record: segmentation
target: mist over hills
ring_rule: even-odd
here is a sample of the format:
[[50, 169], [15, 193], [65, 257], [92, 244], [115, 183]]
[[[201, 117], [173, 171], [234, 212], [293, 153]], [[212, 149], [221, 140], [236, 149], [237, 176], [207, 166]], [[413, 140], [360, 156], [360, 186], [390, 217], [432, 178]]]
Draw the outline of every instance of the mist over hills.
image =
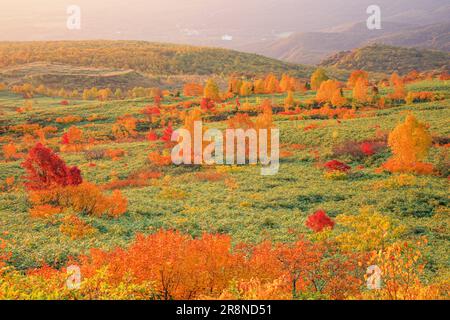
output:
[[448, 51], [450, 40], [450, 5], [447, 0], [380, 0], [376, 3], [381, 7], [382, 30], [368, 30], [365, 21], [368, 16], [366, 10], [373, 0], [317, 0], [313, 2], [306, 0], [249, 0], [245, 1], [231, 0], [132, 0], [125, 2], [117, 0], [77, 1], [81, 9], [81, 30], [68, 30], [66, 26], [67, 15], [66, 8], [73, 2], [69, 0], [51, 1], [16, 0], [3, 6], [0, 12], [1, 40], [15, 41], [28, 40], [87, 40], [91, 39], [139, 40], [218, 47], [260, 54], [285, 61], [306, 64], [316, 64], [332, 54], [353, 49], [374, 43], [380, 43], [397, 46], [429, 48]]
[[292, 35], [287, 38], [264, 43], [256, 43], [249, 46], [245, 46], [241, 48], [244, 51], [256, 52], [271, 57], [291, 62], [309, 64], [316, 64], [331, 55], [340, 51], [350, 50], [375, 43], [395, 46], [414, 47], [450, 51], [450, 23], [444, 23], [422, 26], [387, 22], [383, 24], [383, 29], [379, 30], [369, 30], [365, 27], [365, 23], [357, 23], [347, 26], [341, 26], [329, 32], [317, 32], [297, 33]]
[[[259, 40], [274, 40], [292, 33], [323, 31], [338, 26], [363, 21], [367, 18], [366, 8], [373, 4], [373, 0], [318, 0], [314, 1], [302, 0], [191, 0], [187, 1], [171, 0], [132, 0], [125, 2], [119, 0], [75, 1], [81, 10], [81, 30], [67, 30], [66, 25], [67, 15], [66, 10], [68, 5], [75, 4], [69, 0], [60, 0], [56, 2], [52, 0], [17, 0], [3, 5], [0, 14], [0, 24], [2, 28], [0, 40], [17, 40], [105, 39], [140, 40], [170, 42], [201, 45], [230, 46], [234, 47]], [[450, 6], [447, 0], [378, 0], [377, 4], [381, 9], [383, 21], [404, 24], [430, 24], [448, 21]], [[223, 35], [230, 35], [233, 40], [222, 40]]]

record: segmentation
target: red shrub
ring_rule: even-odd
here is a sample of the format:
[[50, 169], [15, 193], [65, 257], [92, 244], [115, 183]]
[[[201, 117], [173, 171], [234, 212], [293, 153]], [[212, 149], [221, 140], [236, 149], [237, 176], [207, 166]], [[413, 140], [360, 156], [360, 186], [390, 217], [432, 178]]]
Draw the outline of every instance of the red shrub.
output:
[[365, 154], [365, 155], [370, 156], [374, 154], [375, 154], [374, 145], [372, 143], [368, 142], [363, 142], [360, 146], [361, 151]]
[[160, 109], [156, 106], [152, 107], [150, 106], [146, 106], [142, 111], [143, 114], [150, 115], [160, 115]]
[[30, 190], [44, 190], [56, 186], [61, 186], [78, 185], [82, 183], [81, 171], [76, 167], [68, 168], [64, 161], [50, 149], [45, 147], [39, 142], [35, 147], [30, 150], [27, 159], [22, 164], [28, 174], [26, 178], [26, 187]]
[[377, 140], [373, 139], [360, 142], [351, 140], [346, 141], [340, 144], [333, 147], [333, 154], [335, 157], [350, 156], [351, 158], [360, 160], [366, 157], [374, 155], [381, 152], [387, 148], [387, 144], [383, 136], [382, 139]]
[[69, 101], [65, 100], [62, 100], [60, 103], [60, 105], [66, 106], [69, 105]]
[[215, 104], [214, 101], [208, 98], [202, 98], [200, 105], [202, 110], [213, 110], [215, 108]]
[[335, 171], [348, 172], [351, 168], [351, 167], [337, 160], [332, 160], [326, 163], [325, 163], [324, 167], [329, 171]]
[[313, 214], [309, 216], [306, 222], [306, 226], [315, 232], [321, 232], [323, 229], [328, 228], [332, 229], [333, 228], [335, 223], [331, 218], [327, 216], [326, 212], [323, 210], [318, 210]]
[[147, 136], [147, 140], [150, 141], [156, 141], [158, 140], [158, 136], [157, 135], [154, 131], [150, 131]]
[[162, 141], [169, 142], [171, 141], [171, 137], [173, 132], [172, 124], [170, 123], [166, 129], [164, 130], [163, 135], [161, 138]]
[[70, 144], [70, 140], [68, 134], [69, 133], [64, 133], [61, 138], [61, 144], [66, 145]]

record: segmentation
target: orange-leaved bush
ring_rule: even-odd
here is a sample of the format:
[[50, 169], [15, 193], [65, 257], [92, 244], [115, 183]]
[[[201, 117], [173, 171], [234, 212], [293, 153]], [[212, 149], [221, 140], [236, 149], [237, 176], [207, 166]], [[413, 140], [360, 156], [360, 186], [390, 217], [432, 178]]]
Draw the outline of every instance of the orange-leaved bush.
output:
[[392, 150], [393, 156], [382, 166], [387, 170], [393, 172], [412, 172], [426, 174], [430, 174], [433, 170], [433, 166], [427, 163], [421, 162], [427, 155], [432, 143], [432, 138], [426, 125], [420, 122], [410, 113], [406, 118], [404, 123], [399, 124], [389, 135], [388, 144]]
[[34, 148], [30, 150], [26, 161], [22, 164], [28, 174], [26, 178], [26, 186], [29, 192], [30, 199], [34, 206], [30, 212], [32, 216], [39, 217], [47, 217], [55, 214], [62, 209], [69, 208], [77, 212], [92, 215], [100, 216], [105, 214], [113, 217], [117, 217], [126, 212], [127, 206], [127, 199], [118, 191], [114, 191], [112, 196], [104, 195], [99, 187], [91, 183], [83, 182], [80, 170], [76, 167], [69, 168], [61, 158], [50, 149], [45, 147], [38, 143]]

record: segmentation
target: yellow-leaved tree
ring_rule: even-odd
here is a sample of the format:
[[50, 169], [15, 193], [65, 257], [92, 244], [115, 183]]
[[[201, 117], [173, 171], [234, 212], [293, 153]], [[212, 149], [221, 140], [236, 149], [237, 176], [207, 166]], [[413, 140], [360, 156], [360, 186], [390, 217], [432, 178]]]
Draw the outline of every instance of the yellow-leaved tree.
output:
[[289, 108], [294, 106], [294, 100], [293, 93], [292, 91], [288, 91], [288, 93], [284, 101], [285, 112], [286, 110], [287, 112]]
[[331, 102], [332, 99], [334, 94], [338, 91], [340, 92], [340, 85], [338, 81], [334, 80], [327, 80], [323, 82], [322, 82], [316, 95], [316, 100], [320, 103]]
[[368, 100], [368, 93], [367, 95], [368, 88], [366, 83], [367, 83], [366, 79], [362, 78], [359, 78], [356, 82], [353, 89], [353, 100], [358, 103], [365, 104]]
[[329, 79], [325, 72], [325, 70], [321, 68], [319, 68], [312, 74], [311, 79], [311, 89], [314, 90], [318, 90], [323, 82]]
[[383, 166], [386, 170], [393, 172], [409, 172], [426, 174], [430, 174], [433, 170], [433, 166], [427, 163], [421, 162], [427, 155], [432, 144], [432, 138], [426, 125], [420, 122], [410, 113], [406, 118], [404, 123], [399, 124], [389, 135], [388, 143], [392, 151], [393, 155]]
[[206, 84], [205, 88], [204, 89], [204, 98], [210, 99], [214, 101], [220, 101], [220, 95], [219, 88], [217, 84], [213, 79], [209, 79]]

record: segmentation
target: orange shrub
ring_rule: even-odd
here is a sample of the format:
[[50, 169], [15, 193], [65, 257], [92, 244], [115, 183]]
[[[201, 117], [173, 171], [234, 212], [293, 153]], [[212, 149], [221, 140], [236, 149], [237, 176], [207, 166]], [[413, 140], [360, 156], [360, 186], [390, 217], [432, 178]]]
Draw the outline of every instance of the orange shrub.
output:
[[397, 73], [393, 73], [390, 80], [391, 84], [394, 88], [394, 92], [388, 95], [388, 98], [398, 101], [400, 100], [404, 100], [406, 97], [407, 93], [403, 79], [400, 78]]
[[107, 151], [106, 149], [105, 155], [110, 158], [114, 161], [118, 160], [126, 155], [127, 153], [125, 150], [121, 149], [108, 149]]
[[417, 300], [438, 299], [442, 294], [437, 286], [427, 285], [422, 282], [421, 278], [424, 272], [425, 264], [422, 252], [423, 248], [427, 243], [427, 239], [422, 239], [415, 244], [411, 244], [406, 242], [397, 242], [380, 251], [373, 253], [368, 264], [376, 264], [381, 270], [383, 285], [380, 290], [372, 290], [366, 294], [369, 298], [395, 300]]
[[48, 204], [44, 204], [46, 205], [38, 205], [30, 209], [30, 216], [34, 218], [48, 218], [58, 214], [62, 211], [60, 207], [55, 207]]
[[184, 85], [183, 90], [183, 95], [188, 97], [195, 96], [202, 96], [204, 89], [202, 85], [200, 84], [192, 83], [188, 83]]
[[120, 117], [117, 121], [112, 127], [112, 132], [116, 139], [125, 139], [129, 137], [133, 137], [137, 135], [136, 128], [137, 121], [138, 120], [133, 117], [129, 116], [123, 116], [125, 117]]
[[172, 163], [171, 156], [165, 156], [161, 154], [157, 151], [153, 151], [155, 152], [151, 152], [148, 156], [149, 161], [153, 164], [157, 166], [167, 166], [171, 164]]
[[73, 240], [85, 237], [85, 236], [93, 234], [96, 232], [96, 229], [91, 226], [76, 216], [74, 215], [69, 215], [62, 219], [62, 223], [60, 226], [60, 232], [71, 238]]
[[14, 159], [17, 153], [17, 148], [14, 144], [10, 143], [2, 146], [3, 153], [4, 157], [6, 160], [10, 160]]
[[48, 190], [31, 191], [29, 195], [30, 201], [34, 204], [35, 208], [47, 205], [56, 205], [63, 208], [69, 208], [78, 213], [89, 215], [100, 216], [107, 215], [113, 217], [117, 217], [125, 213], [127, 209], [127, 199], [119, 192], [114, 192], [112, 196], [108, 196], [104, 195], [99, 187], [94, 184], [86, 182], [79, 184], [80, 185], [53, 188]]
[[59, 123], [63, 123], [63, 124], [79, 122], [83, 121], [83, 118], [79, 116], [70, 115], [65, 117], [60, 117], [56, 119], [56, 122]]
[[406, 98], [406, 102], [407, 104], [411, 104], [417, 102], [421, 102], [434, 101], [436, 98], [434, 93], [432, 92], [409, 92]]

